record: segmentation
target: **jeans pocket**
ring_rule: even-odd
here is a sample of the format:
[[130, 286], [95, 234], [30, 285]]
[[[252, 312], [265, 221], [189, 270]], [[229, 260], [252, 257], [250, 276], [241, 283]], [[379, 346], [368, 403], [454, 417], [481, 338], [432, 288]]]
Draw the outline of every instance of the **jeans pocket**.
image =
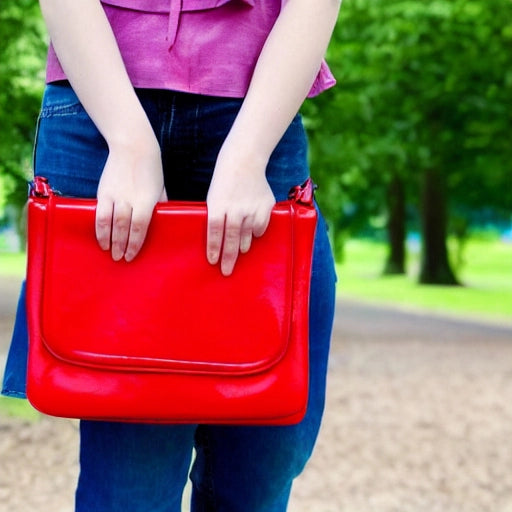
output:
[[61, 116], [74, 115], [86, 112], [76, 94], [67, 82], [62, 82], [47, 85], [44, 92], [40, 114], [40, 119]]
[[46, 87], [38, 123], [36, 142], [34, 148], [34, 173], [39, 176], [45, 176], [55, 190], [66, 196], [95, 197], [98, 183], [108, 155], [108, 148], [106, 142], [85, 110], [70, 85], [66, 82], [50, 84]]

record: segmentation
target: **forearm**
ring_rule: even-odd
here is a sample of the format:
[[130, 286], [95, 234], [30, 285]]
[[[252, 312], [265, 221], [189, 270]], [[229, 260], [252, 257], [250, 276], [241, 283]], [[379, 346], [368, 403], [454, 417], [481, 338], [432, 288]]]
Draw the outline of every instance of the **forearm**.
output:
[[253, 236], [261, 236], [267, 227], [275, 200], [265, 176], [267, 164], [271, 154], [295, 115], [311, 87], [318, 72], [337, 18], [340, 0], [289, 0], [279, 16], [266, 42], [258, 60], [248, 91], [238, 115], [220, 151], [207, 198], [208, 210], [207, 257], [211, 264], [216, 264], [220, 258], [222, 274], [227, 275], [231, 273], [239, 252], [248, 252]]
[[97, 240], [104, 250], [110, 250], [114, 260], [125, 259], [130, 262], [139, 251], [144, 241], [154, 206], [157, 201], [166, 199], [159, 145], [149, 121], [130, 81], [112, 30], [99, 0], [40, 0], [42, 10], [55, 51], [66, 75], [87, 112], [108, 144], [109, 154], [98, 185], [95, 227]]
[[267, 160], [307, 95], [318, 72], [336, 21], [340, 4], [340, 0], [289, 0], [275, 24], [268, 38], [257, 63], [245, 101], [228, 138], [229, 146], [244, 150], [248, 156]]
[[41, 9], [55, 50], [61, 64], [71, 84], [94, 123], [110, 145], [131, 143], [134, 133], [145, 133], [149, 139], [151, 133], [149, 123], [129, 79], [111, 28], [99, 0], [40, 0]]

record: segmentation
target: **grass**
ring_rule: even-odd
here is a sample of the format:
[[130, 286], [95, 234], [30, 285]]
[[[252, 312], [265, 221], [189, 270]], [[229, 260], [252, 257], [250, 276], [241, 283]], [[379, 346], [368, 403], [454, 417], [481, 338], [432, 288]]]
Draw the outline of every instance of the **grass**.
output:
[[469, 240], [464, 252], [464, 261], [457, 273], [464, 286], [449, 286], [419, 285], [417, 281], [419, 258], [417, 252], [410, 251], [408, 262], [408, 276], [382, 276], [383, 264], [387, 250], [384, 244], [366, 240], [350, 240], [345, 247], [345, 263], [338, 265], [339, 285], [338, 290], [339, 296], [378, 303], [392, 304], [423, 309], [430, 311], [463, 315], [498, 321], [512, 321], [512, 244], [498, 241]]
[[37, 421], [42, 416], [26, 400], [15, 398], [0, 396], [0, 417], [16, 417], [31, 421]]
[[[5, 417], [17, 417], [32, 421], [36, 420], [41, 416], [27, 401], [8, 397], [0, 396], [0, 416]], [[25, 253], [15, 253], [0, 251], [0, 276], [16, 276], [21, 278], [24, 274], [26, 261]]]
[[0, 275], [7, 276], [23, 276], [25, 272], [26, 257], [24, 252], [16, 252], [16, 253], [0, 251]]

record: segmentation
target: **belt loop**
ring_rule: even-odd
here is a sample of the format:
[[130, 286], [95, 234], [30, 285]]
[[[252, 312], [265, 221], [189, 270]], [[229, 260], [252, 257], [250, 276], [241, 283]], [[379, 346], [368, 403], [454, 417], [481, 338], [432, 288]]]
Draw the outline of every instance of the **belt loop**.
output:
[[170, 0], [170, 5], [168, 26], [168, 30], [166, 39], [168, 43], [168, 48], [170, 52], [176, 40], [182, 6], [182, 0]]

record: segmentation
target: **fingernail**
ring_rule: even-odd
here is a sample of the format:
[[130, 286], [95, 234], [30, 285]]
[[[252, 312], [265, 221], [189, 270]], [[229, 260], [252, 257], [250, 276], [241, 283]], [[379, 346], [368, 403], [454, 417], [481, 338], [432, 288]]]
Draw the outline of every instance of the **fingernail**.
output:
[[229, 266], [221, 264], [221, 271], [222, 275], [226, 277], [230, 276], [233, 270], [233, 268]]
[[218, 261], [218, 253], [212, 252], [208, 252], [207, 255], [208, 262], [213, 265], [215, 265]]
[[123, 255], [123, 253], [119, 251], [113, 249], [112, 252], [112, 258], [114, 261], [118, 261], [122, 259]]

